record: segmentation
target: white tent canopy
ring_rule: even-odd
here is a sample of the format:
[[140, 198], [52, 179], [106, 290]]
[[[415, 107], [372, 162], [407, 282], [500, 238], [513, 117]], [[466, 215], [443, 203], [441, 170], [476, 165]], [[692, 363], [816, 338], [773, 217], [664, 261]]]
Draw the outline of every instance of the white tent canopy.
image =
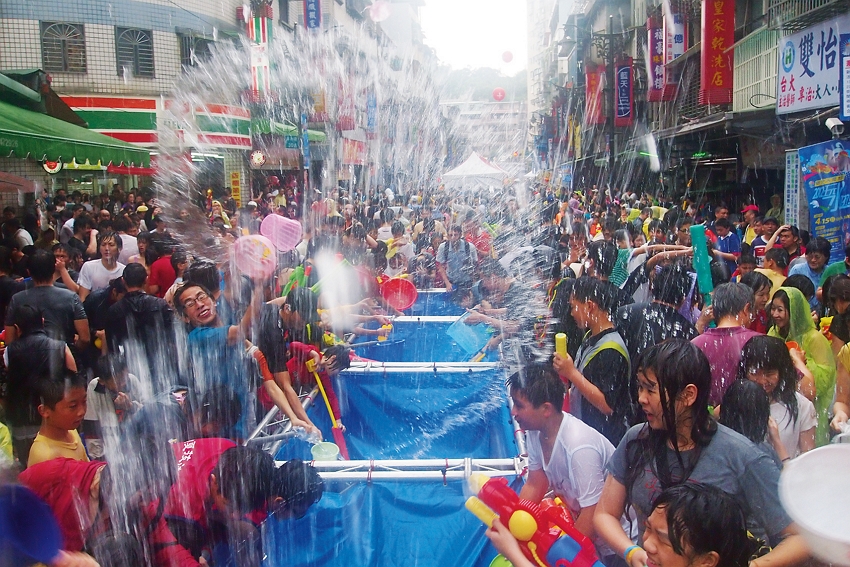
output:
[[464, 162], [457, 167], [443, 174], [442, 177], [444, 181], [458, 181], [462, 182], [467, 181], [480, 181], [484, 182], [492, 180], [501, 180], [507, 177], [508, 173], [504, 170], [490, 163], [474, 151]]

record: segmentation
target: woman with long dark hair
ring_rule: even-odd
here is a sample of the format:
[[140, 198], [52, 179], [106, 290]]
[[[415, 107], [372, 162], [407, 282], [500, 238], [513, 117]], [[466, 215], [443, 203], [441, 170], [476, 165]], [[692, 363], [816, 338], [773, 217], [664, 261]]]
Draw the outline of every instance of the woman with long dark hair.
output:
[[631, 428], [626, 434], [609, 462], [609, 474], [594, 516], [595, 529], [615, 551], [624, 555], [631, 567], [645, 567], [648, 556], [642, 548], [632, 549], [633, 543], [618, 521], [630, 504], [634, 509], [642, 543], [645, 523], [652, 510], [652, 502], [665, 489], [688, 482], [700, 482], [712, 485], [730, 494], [743, 508], [750, 521], [754, 535], [770, 542], [774, 547], [764, 560], [774, 567], [798, 564], [807, 557], [807, 550], [794, 525], [781, 506], [778, 495], [779, 470], [771, 458], [743, 436], [716, 422], [708, 412], [707, 404], [711, 380], [710, 366], [704, 354], [688, 341], [676, 339], [665, 341], [648, 349], [637, 362], [638, 400], [647, 421]]
[[811, 373], [797, 348], [790, 352], [785, 343], [776, 337], [758, 336], [749, 340], [744, 347], [738, 374], [738, 380], [750, 380], [761, 386], [770, 399], [770, 414], [776, 423], [783, 446], [789, 459], [815, 448], [815, 433], [817, 418], [814, 405], [797, 390], [798, 374], [813, 380]]
[[801, 393], [813, 402], [817, 412], [818, 422], [816, 432], [816, 443], [821, 446], [829, 442], [829, 407], [832, 402], [835, 390], [836, 363], [830, 343], [816, 328], [810, 312], [809, 305], [802, 292], [795, 288], [781, 287], [775, 292], [769, 308], [773, 325], [768, 332], [769, 336], [778, 338], [787, 343], [794, 342], [810, 373], [803, 375], [797, 388]]

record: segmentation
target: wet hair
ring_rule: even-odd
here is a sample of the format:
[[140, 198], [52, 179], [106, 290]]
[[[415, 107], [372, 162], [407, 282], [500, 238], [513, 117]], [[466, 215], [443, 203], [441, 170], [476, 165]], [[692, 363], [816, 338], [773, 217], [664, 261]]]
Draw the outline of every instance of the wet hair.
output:
[[317, 309], [318, 307], [318, 297], [308, 287], [297, 287], [289, 291], [285, 301], [285, 305], [290, 307], [291, 311], [298, 314], [305, 324], [313, 323], [319, 320]]
[[677, 555], [685, 556], [689, 549], [693, 555], [702, 555], [712, 552], [718, 553], [717, 567], [747, 567], [754, 548], [747, 532], [746, 517], [739, 503], [729, 494], [714, 486], [696, 482], [689, 482], [664, 489], [653, 503], [653, 510], [660, 508], [664, 509], [667, 519], [668, 536], [673, 550]]
[[[669, 339], [648, 349], [639, 357], [636, 367], [640, 375], [650, 371], [655, 375], [662, 412], [662, 418], [665, 428], [657, 430], [645, 425], [634, 439], [628, 442], [626, 449], [627, 473], [625, 483], [629, 504], [638, 477], [649, 466], [663, 489], [671, 486], [676, 482], [686, 482], [698, 461], [699, 452], [708, 445], [717, 430], [717, 424], [708, 412], [708, 401], [712, 377], [709, 363], [704, 353], [696, 346], [684, 339]], [[691, 406], [691, 437], [696, 446], [697, 458], [686, 464], [678, 448], [676, 413], [676, 402], [688, 385], [694, 385], [697, 391], [696, 398]], [[668, 457], [668, 445], [672, 445], [680, 469], [684, 474], [678, 479], [674, 479]]]
[[84, 214], [75, 219], [73, 225], [74, 229], [73, 229], [75, 233], [85, 229], [93, 227], [94, 223], [92, 219], [88, 215]]
[[680, 264], [672, 264], [663, 267], [655, 276], [652, 287], [652, 295], [655, 300], [675, 306], [679, 306], [691, 289], [692, 283], [689, 272]]
[[503, 265], [493, 258], [484, 258], [480, 265], [480, 272], [482, 277], [489, 276], [493, 277], [506, 278], [508, 277], [508, 273], [505, 269]]
[[749, 273], [748, 273], [741, 277], [740, 283], [749, 287], [752, 289], [754, 294], [764, 289], [770, 289], [772, 286], [772, 281], [766, 276], [759, 272], [754, 271]]
[[731, 229], [732, 226], [730, 221], [726, 218], [720, 218], [715, 221], [714, 226], [729, 229]]
[[404, 232], [404, 225], [399, 221], [394, 221], [391, 226], [391, 233], [393, 237], [397, 237], [401, 236]]
[[578, 301], [584, 303], [591, 301], [597, 305], [601, 309], [610, 313], [617, 301], [616, 287], [607, 282], [594, 278], [584, 276], [577, 279], [573, 285], [572, 297]]
[[714, 291], [712, 298], [712, 305], [715, 321], [718, 321], [724, 317], [737, 315], [743, 311], [745, 307], [749, 304], [752, 310], [754, 303], [754, 294], [753, 290], [744, 284], [731, 282], [719, 285]]
[[610, 276], [616, 263], [618, 254], [617, 246], [613, 242], [609, 242], [602, 240], [591, 242], [587, 248], [587, 258], [593, 261], [596, 270], [599, 275], [606, 278]]
[[138, 288], [143, 286], [148, 277], [147, 270], [141, 264], [135, 263], [131, 263], [124, 268], [123, 275], [124, 281], [127, 287]]
[[56, 262], [54, 254], [48, 250], [38, 250], [28, 258], [27, 267], [30, 275], [35, 282], [39, 283], [48, 282], [52, 282], [55, 271]]
[[550, 365], [541, 363], [532, 363], [509, 377], [507, 384], [511, 394], [518, 394], [526, 398], [536, 408], [548, 402], [552, 404], [559, 412], [562, 406], [565, 394], [565, 388], [563, 383]]
[[[738, 380], [748, 380], [750, 370], [775, 371], [779, 372], [779, 379], [776, 387], [770, 396], [772, 400], [782, 402], [795, 424], [798, 417], [798, 407], [796, 395], [797, 379], [797, 372], [785, 342], [780, 338], [760, 335], [752, 338], [744, 345], [737, 376]], [[777, 295], [781, 293], [785, 296], [784, 292], [778, 291]]]
[[789, 261], [789, 256], [786, 250], [780, 247], [776, 247], [778, 248], [773, 248], [765, 253], [765, 260], [770, 260], [776, 263], [777, 267], [783, 270], [788, 267]]
[[734, 430], [756, 444], [762, 443], [766, 440], [768, 428], [768, 420], [770, 416], [770, 401], [762, 387], [750, 380], [736, 380], [728, 388], [722, 398], [720, 420], [721, 424]]
[[617, 218], [607, 217], [603, 223], [603, 231], [608, 231], [613, 233], [620, 229], [622, 225]]
[[631, 245], [631, 237], [628, 229], [620, 229], [615, 231], [613, 239], [615, 243], [625, 242]]
[[178, 247], [173, 250], [170, 260], [170, 264], [176, 273], [179, 265], [188, 261], [188, 254], [186, 250], [182, 247]]
[[41, 404], [50, 409], [55, 409], [56, 404], [64, 399], [67, 391], [76, 388], [86, 389], [87, 385], [86, 375], [79, 373], [69, 371], [65, 371], [64, 376], [55, 378], [51, 377], [45, 377], [38, 381], [37, 386]]
[[264, 509], [272, 494], [272, 482], [275, 468], [273, 458], [262, 450], [238, 445], [223, 452], [212, 472], [218, 481], [220, 493], [229, 503], [233, 510], [240, 514], [245, 514], [257, 509]]
[[188, 266], [184, 274], [184, 281], [188, 283], [199, 284], [207, 291], [218, 291], [220, 288], [220, 276], [218, 268], [213, 260], [205, 258], [195, 258], [192, 263]]
[[118, 250], [121, 251], [123, 247], [123, 240], [117, 232], [111, 231], [107, 231], [98, 233], [97, 238], [97, 245], [99, 249], [103, 241], [110, 239], [114, 241], [116, 245]]
[[795, 288], [801, 291], [804, 296], [807, 300], [811, 300], [815, 295], [815, 287], [811, 280], [806, 276], [802, 274], [796, 274], [786, 278], [781, 287], [788, 287]]
[[334, 365], [330, 370], [344, 370], [350, 367], [350, 357], [351, 349], [348, 348], [342, 345], [334, 345], [327, 348], [322, 354], [326, 357], [336, 357]]
[[34, 306], [27, 304], [19, 304], [14, 311], [14, 318], [15, 324], [20, 330], [22, 336], [26, 336], [36, 331], [44, 328], [44, 321], [42, 313]]
[[213, 424], [218, 432], [224, 432], [234, 427], [242, 414], [242, 404], [235, 392], [229, 387], [225, 385], [217, 385], [206, 390], [200, 398], [200, 402], [196, 406], [199, 420], [202, 425]]
[[[850, 277], [844, 274], [839, 274], [829, 278], [824, 285], [824, 291], [828, 296], [831, 301], [841, 300], [846, 301], [850, 301]], [[829, 288], [827, 291], [827, 283], [829, 283]]]
[[740, 266], [745, 264], [750, 265], [757, 265], [757, 261], [754, 255], [748, 254], [743, 254], [738, 258], [737, 265]]
[[663, 231], [666, 235], [667, 231], [667, 227], [665, 223], [661, 220], [657, 219], [653, 219], [648, 226], [648, 231], [651, 235], [655, 232], [659, 230]]
[[285, 507], [297, 517], [301, 517], [311, 505], [317, 502], [322, 498], [324, 487], [322, 479], [318, 472], [313, 466], [298, 459], [293, 459], [286, 462], [276, 470], [272, 482], [272, 496], [282, 498], [285, 502]]
[[818, 253], [822, 254], [828, 261], [831, 253], [831, 246], [830, 241], [822, 237], [816, 237], [809, 242], [806, 248], [806, 254], [807, 256], [811, 254]]
[[119, 216], [113, 220], [112, 225], [114, 230], [118, 232], [127, 232], [130, 228], [130, 223], [128, 219], [123, 216]]
[[99, 357], [96, 364], [96, 369], [98, 373], [98, 377], [104, 380], [108, 380], [121, 373], [127, 370], [127, 364], [124, 355], [120, 353], [115, 353]]

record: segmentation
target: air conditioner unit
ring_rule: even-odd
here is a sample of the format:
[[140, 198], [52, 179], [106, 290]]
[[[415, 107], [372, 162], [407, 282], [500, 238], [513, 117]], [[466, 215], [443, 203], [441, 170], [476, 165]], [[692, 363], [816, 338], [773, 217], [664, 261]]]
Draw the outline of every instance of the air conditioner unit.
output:
[[569, 73], [569, 57], [558, 57], [558, 73], [565, 75]]

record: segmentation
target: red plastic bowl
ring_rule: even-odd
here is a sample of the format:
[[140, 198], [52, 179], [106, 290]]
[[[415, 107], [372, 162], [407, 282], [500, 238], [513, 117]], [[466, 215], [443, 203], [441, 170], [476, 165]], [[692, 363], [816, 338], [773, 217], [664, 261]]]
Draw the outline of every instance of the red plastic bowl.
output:
[[409, 280], [402, 278], [391, 278], [383, 284], [380, 289], [380, 293], [387, 303], [397, 310], [402, 311], [412, 306], [418, 297], [418, 292], [414, 284]]

